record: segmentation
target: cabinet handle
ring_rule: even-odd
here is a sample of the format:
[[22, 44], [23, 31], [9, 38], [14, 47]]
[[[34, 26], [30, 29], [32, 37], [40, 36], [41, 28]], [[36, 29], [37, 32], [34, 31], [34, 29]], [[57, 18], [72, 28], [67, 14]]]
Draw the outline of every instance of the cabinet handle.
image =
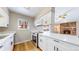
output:
[[58, 51], [59, 51], [58, 47], [57, 50]]
[[54, 51], [59, 51], [59, 49], [58, 48], [54, 46]]
[[0, 47], [1, 48], [4, 46], [2, 45]]
[[41, 38], [40, 41], [41, 42], [42, 42]]
[[59, 43], [59, 41], [58, 40], [54, 40], [54, 41]]
[[10, 39], [12, 38], [11, 36]]
[[55, 45], [54, 47], [54, 52], [55, 50]]
[[9, 25], [8, 23], [7, 26]]
[[11, 42], [11, 46], [13, 43], [14, 42]]

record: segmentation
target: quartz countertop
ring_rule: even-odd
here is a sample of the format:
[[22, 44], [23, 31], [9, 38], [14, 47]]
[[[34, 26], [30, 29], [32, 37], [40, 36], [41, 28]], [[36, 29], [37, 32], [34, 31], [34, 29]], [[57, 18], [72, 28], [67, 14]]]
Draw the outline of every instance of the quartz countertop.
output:
[[13, 31], [8, 31], [6, 32], [0, 32], [0, 37], [3, 37], [4, 35], [4, 38], [0, 39], [0, 43], [1, 43], [6, 40], [6, 39], [12, 35], [13, 35], [17, 32]]
[[15, 31], [6, 31], [4, 32], [0, 32], [0, 36], [7, 35], [15, 34], [17, 32]]
[[71, 35], [61, 34], [48, 32], [45, 32], [41, 34], [40, 35], [49, 37], [53, 39], [56, 38], [54, 39], [65, 41], [63, 42], [68, 42], [74, 44], [79, 45], [79, 37], [77, 36]]

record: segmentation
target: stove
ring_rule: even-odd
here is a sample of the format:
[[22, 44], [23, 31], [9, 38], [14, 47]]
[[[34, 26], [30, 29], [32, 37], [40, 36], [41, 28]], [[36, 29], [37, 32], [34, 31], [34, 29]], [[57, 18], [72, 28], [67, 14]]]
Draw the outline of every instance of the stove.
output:
[[38, 37], [39, 33], [32, 33], [32, 41], [34, 42], [38, 49]]

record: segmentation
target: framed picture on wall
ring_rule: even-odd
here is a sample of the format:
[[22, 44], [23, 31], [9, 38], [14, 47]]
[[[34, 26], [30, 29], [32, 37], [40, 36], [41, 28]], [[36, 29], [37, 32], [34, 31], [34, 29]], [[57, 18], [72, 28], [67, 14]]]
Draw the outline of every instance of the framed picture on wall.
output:
[[28, 27], [28, 23], [25, 19], [19, 18], [18, 21], [18, 29], [21, 30], [26, 30]]

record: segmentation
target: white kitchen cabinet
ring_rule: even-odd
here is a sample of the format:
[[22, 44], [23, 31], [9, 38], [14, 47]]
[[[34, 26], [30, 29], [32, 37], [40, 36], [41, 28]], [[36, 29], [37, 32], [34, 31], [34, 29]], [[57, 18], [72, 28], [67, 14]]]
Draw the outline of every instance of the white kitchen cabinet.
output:
[[44, 15], [40, 17], [35, 20], [35, 26], [44, 25], [50, 25], [51, 23], [51, 12], [49, 12]]
[[43, 23], [42, 18], [43, 17], [40, 17], [36, 19], [35, 22], [35, 26], [39, 26], [42, 25], [42, 21]]
[[9, 23], [9, 16], [1, 7], [0, 9], [0, 27], [7, 27]]
[[40, 36], [39, 39], [39, 45], [40, 49], [42, 49], [44, 51], [48, 50], [47, 49], [46, 42], [44, 37]]
[[47, 49], [47, 51], [54, 51], [54, 43], [53, 38], [45, 37], [47, 41], [46, 40], [47, 45], [46, 43]]
[[79, 21], [78, 18], [79, 20], [79, 15], [78, 17], [79, 13], [79, 8], [77, 7], [56, 7], [55, 10], [55, 23], [58, 23], [56, 24], [60, 23], [71, 22], [75, 21]]
[[[68, 42], [60, 40], [60, 39], [52, 37], [44, 36], [43, 35], [39, 35], [39, 42], [38, 40], [39, 44], [39, 48], [43, 50], [44, 51], [79, 51], [79, 46], [73, 43]], [[61, 37], [61, 39], [62, 39], [62, 38]], [[64, 39], [64, 38], [63, 37], [63, 39]]]
[[11, 42], [8, 37], [2, 44], [0, 44], [2, 47], [1, 46], [0, 51], [10, 51], [11, 47]]
[[53, 41], [55, 42], [54, 49], [56, 51], [79, 51], [79, 46], [65, 42], [58, 40]]
[[51, 23], [51, 12], [49, 12], [42, 17], [43, 19], [43, 25], [50, 25]]
[[62, 45], [62, 41], [61, 43], [60, 41], [55, 39], [54, 42], [55, 43], [54, 47], [54, 51], [63, 51], [67, 50], [64, 43]]
[[10, 43], [10, 50], [13, 50], [14, 42], [14, 35], [12, 35], [9, 37]]
[[5, 42], [4, 43], [4, 50], [6, 51], [10, 51], [11, 47], [11, 42], [10, 38], [7, 38]]
[[44, 51], [53, 51], [54, 49], [54, 41], [50, 38], [43, 36], [39, 36], [39, 47]]
[[[14, 42], [14, 35], [10, 35], [9, 37], [3, 39], [4, 40], [5, 39], [5, 41], [1, 43], [0, 44], [0, 51], [12, 51], [13, 50]], [[1, 46], [2, 46], [2, 47], [1, 48]]]

